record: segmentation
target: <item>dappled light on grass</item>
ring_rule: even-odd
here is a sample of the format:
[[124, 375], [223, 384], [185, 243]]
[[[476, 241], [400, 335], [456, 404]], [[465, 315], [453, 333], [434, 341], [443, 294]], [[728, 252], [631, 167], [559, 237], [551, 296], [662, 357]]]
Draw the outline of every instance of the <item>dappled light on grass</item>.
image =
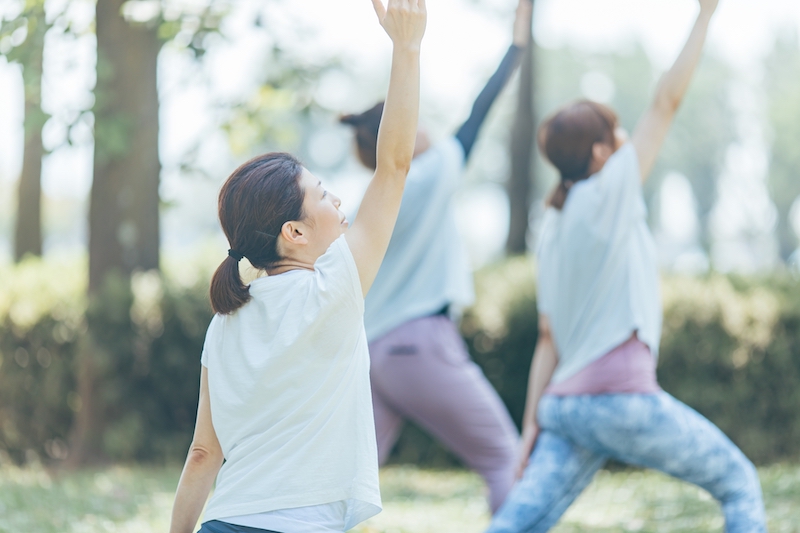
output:
[[[51, 473], [36, 465], [20, 468], [2, 464], [0, 468], [0, 532], [71, 533], [123, 533], [167, 531], [174, 493], [181, 467], [122, 466], [71, 473]], [[658, 533], [722, 532], [723, 523], [718, 504], [704, 491], [655, 472], [644, 471], [600, 472], [552, 533], [604, 533], [631, 531]], [[356, 528], [352, 533], [479, 533], [485, 530], [490, 519], [482, 480], [473, 473], [455, 470], [446, 471], [424, 470], [413, 467], [389, 467], [380, 471], [384, 511]], [[800, 533], [800, 466], [777, 465], [759, 470], [765, 495], [770, 533]]]
[[167, 531], [173, 496], [179, 473], [178, 468], [130, 467], [115, 467], [98, 471], [88, 470], [75, 473], [49, 473], [39, 466], [30, 466], [23, 469], [3, 465], [0, 469], [0, 532], [73, 533], [137, 533], [149, 531]]

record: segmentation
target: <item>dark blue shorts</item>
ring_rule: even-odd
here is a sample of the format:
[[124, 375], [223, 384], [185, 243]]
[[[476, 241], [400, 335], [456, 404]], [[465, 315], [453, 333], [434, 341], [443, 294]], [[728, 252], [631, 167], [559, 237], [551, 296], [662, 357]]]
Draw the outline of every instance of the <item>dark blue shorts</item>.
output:
[[238, 525], [226, 523], [226, 522], [214, 520], [203, 523], [198, 533], [280, 533], [274, 531]]

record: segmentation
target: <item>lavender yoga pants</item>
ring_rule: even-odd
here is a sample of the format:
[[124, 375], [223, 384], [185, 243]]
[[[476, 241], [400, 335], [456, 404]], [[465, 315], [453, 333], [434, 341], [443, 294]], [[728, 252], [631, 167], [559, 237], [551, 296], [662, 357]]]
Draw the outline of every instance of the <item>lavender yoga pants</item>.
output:
[[386, 461], [398, 437], [405, 419], [411, 420], [432, 435], [484, 478], [489, 488], [492, 512], [502, 504], [514, 481], [518, 440], [518, 432], [501, 400], [480, 369], [470, 358], [465, 344], [452, 320], [442, 314], [409, 321], [370, 344], [371, 379], [379, 457], [381, 464]]

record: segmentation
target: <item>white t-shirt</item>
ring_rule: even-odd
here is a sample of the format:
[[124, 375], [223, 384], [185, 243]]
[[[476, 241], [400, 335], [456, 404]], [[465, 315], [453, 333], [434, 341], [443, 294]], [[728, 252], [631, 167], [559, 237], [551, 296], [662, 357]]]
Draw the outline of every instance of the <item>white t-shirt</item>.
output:
[[625, 341], [636, 330], [639, 339], [648, 345], [652, 354], [657, 357], [661, 332], [662, 314], [655, 244], [646, 222], [647, 211], [643, 197], [638, 159], [633, 145], [628, 143], [611, 156], [600, 172], [573, 185], [561, 211], [551, 208], [546, 211], [537, 252], [538, 276], [538, 310], [549, 317], [559, 360], [551, 383], [561, 382]]
[[317, 260], [313, 271], [297, 270], [255, 280], [250, 287], [251, 301], [230, 315], [215, 315], [208, 329], [201, 362], [207, 367], [212, 421], [225, 458], [205, 514], [205, 520], [217, 519], [344, 502], [340, 507], [346, 530], [380, 511], [377, 452], [369, 377], [369, 357], [363, 323], [363, 296], [356, 265], [343, 235]]
[[370, 343], [409, 320], [437, 313], [448, 305], [453, 315], [474, 302], [474, 290], [471, 268], [455, 221], [453, 199], [464, 165], [464, 152], [461, 143], [454, 137], [450, 137], [414, 158], [408, 175], [401, 205], [394, 231], [383, 262], [367, 297], [365, 305], [365, 327]]

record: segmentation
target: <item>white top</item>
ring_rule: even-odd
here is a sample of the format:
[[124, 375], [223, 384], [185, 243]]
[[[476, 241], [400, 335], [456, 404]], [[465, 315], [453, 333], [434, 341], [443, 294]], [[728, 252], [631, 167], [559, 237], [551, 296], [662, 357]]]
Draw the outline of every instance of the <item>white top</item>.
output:
[[235, 517], [226, 517], [223, 521], [227, 523], [271, 531], [279, 531], [283, 533], [343, 533], [353, 526], [348, 526], [351, 520], [347, 512], [350, 502], [340, 501], [332, 503], [288, 509], [283, 509], [261, 513]]
[[250, 287], [251, 301], [230, 315], [215, 315], [208, 329], [201, 362], [207, 367], [212, 421], [225, 458], [204, 518], [208, 520], [341, 502], [346, 529], [380, 512], [377, 450], [369, 378], [369, 357], [363, 323], [363, 297], [356, 265], [344, 237], [338, 238], [314, 265], [314, 271], [297, 270], [255, 280]]
[[413, 160], [410, 168], [396, 225], [383, 263], [366, 299], [365, 308], [365, 324], [368, 340], [372, 342], [409, 320], [437, 313], [448, 305], [453, 316], [474, 302], [474, 290], [471, 269], [456, 225], [452, 199], [458, 185], [465, 161], [463, 147], [455, 137], [450, 137], [428, 149]]
[[559, 361], [551, 382], [558, 383], [570, 377], [629, 338], [634, 330], [656, 358], [661, 334], [662, 314], [655, 244], [646, 222], [647, 211], [643, 197], [638, 159], [633, 145], [628, 143], [611, 156], [600, 172], [572, 186], [562, 211], [550, 207], [545, 214], [537, 253], [538, 275], [538, 310], [549, 317]]

